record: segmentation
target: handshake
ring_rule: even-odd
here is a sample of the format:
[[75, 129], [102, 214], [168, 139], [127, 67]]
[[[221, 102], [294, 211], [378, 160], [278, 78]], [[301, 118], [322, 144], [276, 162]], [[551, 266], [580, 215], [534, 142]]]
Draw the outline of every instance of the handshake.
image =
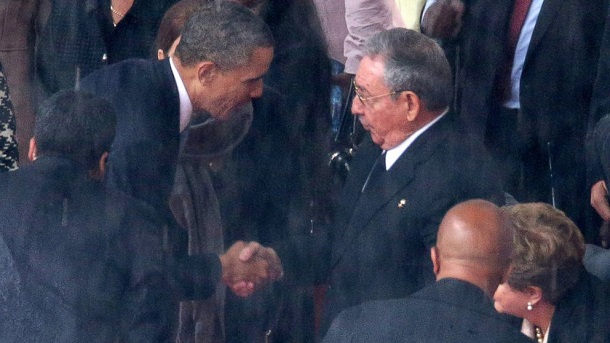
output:
[[248, 242], [238, 241], [229, 248], [220, 258], [222, 269], [222, 280], [233, 292], [239, 296], [244, 297], [250, 296], [254, 291], [269, 283], [279, 279], [283, 276], [283, 270], [280, 259], [276, 253], [272, 248], [264, 247], [256, 242]]

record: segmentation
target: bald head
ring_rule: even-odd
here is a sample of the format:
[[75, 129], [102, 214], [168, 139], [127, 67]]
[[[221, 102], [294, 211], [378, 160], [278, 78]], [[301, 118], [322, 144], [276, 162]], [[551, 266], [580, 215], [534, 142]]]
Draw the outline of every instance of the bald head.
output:
[[449, 210], [444, 217], [439, 227], [436, 247], [432, 249], [432, 257], [437, 280], [444, 278], [454, 278], [467, 281], [478, 286], [492, 296], [497, 286], [501, 282], [510, 260], [512, 245], [512, 228], [509, 222], [498, 206], [486, 201], [477, 199], [460, 203]]

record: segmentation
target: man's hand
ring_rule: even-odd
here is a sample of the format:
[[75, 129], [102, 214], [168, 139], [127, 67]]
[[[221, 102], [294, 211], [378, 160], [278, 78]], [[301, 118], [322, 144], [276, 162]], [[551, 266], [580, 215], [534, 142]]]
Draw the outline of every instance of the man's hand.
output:
[[240, 241], [236, 243], [230, 248], [220, 257], [222, 266], [222, 279], [225, 284], [230, 287], [235, 294], [244, 297], [251, 295], [255, 289], [263, 285], [276, 280], [282, 276], [283, 272], [279, 258], [273, 249], [264, 247], [256, 242], [245, 243]]
[[608, 192], [606, 186], [605, 181], [601, 180], [594, 184], [591, 188], [591, 196], [590, 200], [591, 204], [596, 211], [601, 217], [605, 221], [610, 221], [610, 205], [608, 199]]
[[439, 0], [428, 8], [423, 17], [421, 28], [423, 33], [433, 38], [442, 39], [452, 38], [456, 37], [460, 30], [462, 25], [462, 18], [464, 11], [464, 3], [460, 0]]

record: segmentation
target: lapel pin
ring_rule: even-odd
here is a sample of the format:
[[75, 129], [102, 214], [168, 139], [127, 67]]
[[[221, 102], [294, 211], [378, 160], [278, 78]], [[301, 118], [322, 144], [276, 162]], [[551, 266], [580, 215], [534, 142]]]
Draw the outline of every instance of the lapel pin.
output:
[[407, 203], [406, 199], [401, 199], [398, 204], [398, 208], [403, 208], [406, 204]]

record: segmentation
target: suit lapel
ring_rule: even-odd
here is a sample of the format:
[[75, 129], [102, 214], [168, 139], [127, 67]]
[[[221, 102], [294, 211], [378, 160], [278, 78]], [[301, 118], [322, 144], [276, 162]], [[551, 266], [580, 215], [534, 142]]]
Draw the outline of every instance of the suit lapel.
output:
[[337, 233], [335, 237], [340, 240], [349, 225], [350, 218], [354, 216], [357, 204], [363, 194], [361, 191], [369, 172], [382, 150], [373, 143], [368, 136], [366, 141], [362, 144], [351, 164], [352, 169], [347, 180], [342, 192], [340, 208], [344, 209], [340, 216], [338, 223], [340, 224], [337, 228]]
[[[533, 52], [536, 47], [541, 41], [550, 25], [555, 18], [558, 11], [565, 0], [544, 0], [532, 35], [526, 57], [526, 61]], [[567, 26], [566, 29], [570, 29]]]
[[[383, 209], [394, 196], [410, 184], [414, 177], [416, 169], [433, 154], [437, 146], [443, 142], [450, 131], [448, 118], [446, 115], [415, 140], [412, 144], [378, 182], [373, 183], [370, 188], [358, 196], [354, 196], [351, 204], [353, 209], [350, 219], [345, 221], [346, 225], [342, 237], [337, 237], [335, 242], [336, 248], [333, 254], [333, 267], [340, 259], [347, 247], [351, 246], [357, 237], [364, 229], [378, 212]], [[360, 190], [368, 173], [378, 154], [368, 155], [368, 167], [363, 178], [360, 174], [358, 187], [351, 186]]]

